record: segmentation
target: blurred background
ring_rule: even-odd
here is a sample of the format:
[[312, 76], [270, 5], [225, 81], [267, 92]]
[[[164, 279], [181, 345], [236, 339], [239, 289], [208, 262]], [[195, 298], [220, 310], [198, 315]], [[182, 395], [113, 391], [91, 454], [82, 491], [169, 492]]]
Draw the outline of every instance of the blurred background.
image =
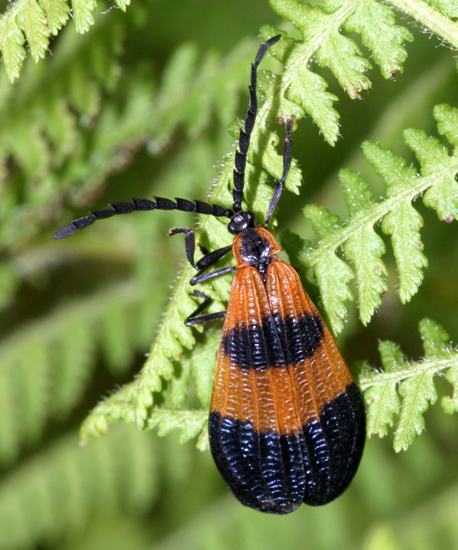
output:
[[[114, 426], [105, 437], [79, 448], [77, 430], [93, 406], [140, 371], [185, 256], [182, 240], [164, 238], [170, 226], [194, 224], [191, 214], [158, 212], [109, 219], [65, 241], [52, 241], [52, 234], [86, 211], [131, 198], [160, 196], [205, 199], [221, 159], [232, 150], [234, 140], [227, 128], [246, 111], [249, 68], [259, 45], [259, 30], [262, 24], [282, 25], [265, 0], [218, 2], [211, 0], [140, 0], [123, 12], [100, 3], [95, 24], [86, 35], [77, 35], [70, 23], [51, 45], [49, 56], [35, 65], [29, 58], [17, 83], [10, 85], [0, 73], [0, 333], [0, 549], [235, 549], [305, 548], [310, 549], [458, 549], [458, 421], [435, 404], [426, 415], [426, 431], [406, 453], [394, 453], [391, 438], [368, 440], [359, 472], [348, 491], [334, 503], [318, 509], [303, 506], [288, 517], [271, 517], [243, 507], [232, 497], [216, 470], [209, 452], [199, 452], [193, 440], [181, 446], [175, 433], [162, 438], [151, 432], [138, 432], [134, 424]], [[368, 138], [415, 163], [413, 155], [402, 142], [402, 129], [415, 126], [437, 136], [432, 113], [434, 104], [446, 102], [456, 107], [457, 73], [452, 53], [402, 15], [397, 16], [415, 35], [403, 73], [386, 82], [375, 67], [370, 76], [374, 87], [359, 101], [352, 101], [339, 88], [329, 71], [321, 71], [338, 97], [342, 139], [331, 149], [310, 119], [303, 119], [293, 137], [293, 154], [303, 170], [304, 182], [299, 198], [286, 192], [278, 212], [279, 226], [316, 242], [300, 211], [305, 204], [317, 201], [345, 219], [346, 211], [336, 172], [344, 166], [363, 173], [376, 196], [385, 195], [383, 185], [361, 156], [360, 143]], [[422, 236], [429, 263], [424, 283], [410, 303], [402, 307], [396, 294], [397, 276], [390, 243], [386, 238], [390, 290], [368, 328], [358, 322], [356, 304], [349, 304], [350, 317], [338, 344], [348, 364], [364, 359], [379, 368], [378, 341], [389, 338], [399, 343], [409, 358], [418, 359], [423, 355], [417, 322], [428, 316], [441, 324], [458, 343], [458, 224], [444, 224], [418, 200], [416, 206], [425, 220]], [[167, 75], [179, 64], [188, 77], [165, 90]], [[205, 71], [216, 71], [218, 90], [205, 89]], [[436, 384], [441, 395], [450, 394], [450, 386], [440, 378]], [[306, 282], [311, 297], [320, 305], [316, 288]], [[279, 68], [272, 59], [265, 66]], [[210, 98], [194, 104], [196, 97]]]

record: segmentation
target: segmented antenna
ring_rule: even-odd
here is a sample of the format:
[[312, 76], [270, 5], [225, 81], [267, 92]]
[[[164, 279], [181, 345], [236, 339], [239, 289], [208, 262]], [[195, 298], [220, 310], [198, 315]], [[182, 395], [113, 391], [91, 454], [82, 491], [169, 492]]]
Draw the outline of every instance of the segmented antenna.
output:
[[233, 208], [235, 213], [242, 212], [241, 205], [243, 198], [243, 193], [246, 161], [246, 157], [250, 141], [251, 133], [255, 122], [257, 111], [257, 98], [256, 94], [257, 74], [257, 69], [269, 48], [281, 39], [281, 35], [277, 35], [260, 46], [255, 60], [251, 67], [251, 77], [249, 89], [249, 103], [244, 125], [244, 129], [240, 130], [239, 142], [235, 157], [234, 181], [233, 200]]
[[292, 146], [291, 135], [291, 131], [295, 120], [293, 116], [286, 121], [286, 137], [284, 146], [283, 165], [283, 173], [281, 179], [277, 181], [271, 199], [267, 212], [264, 227], [267, 228], [281, 196], [283, 189], [291, 164], [291, 150]]
[[166, 210], [176, 210], [188, 212], [193, 212], [220, 217], [232, 218], [233, 213], [231, 210], [215, 205], [211, 205], [198, 200], [190, 201], [185, 199], [175, 198], [176, 202], [166, 198], [154, 197], [154, 201], [146, 199], [132, 199], [130, 203], [119, 203], [109, 204], [107, 209], [92, 211], [89, 215], [71, 221], [70, 225], [57, 232], [53, 237], [55, 239], [63, 239], [72, 235], [77, 231], [93, 224], [95, 221], [112, 217], [119, 214], [127, 214], [135, 211]]

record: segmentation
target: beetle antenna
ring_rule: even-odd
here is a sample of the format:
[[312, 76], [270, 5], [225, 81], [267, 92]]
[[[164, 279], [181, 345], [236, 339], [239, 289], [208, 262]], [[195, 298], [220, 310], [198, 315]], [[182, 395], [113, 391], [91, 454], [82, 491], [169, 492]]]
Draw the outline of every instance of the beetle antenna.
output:
[[245, 170], [247, 154], [252, 130], [255, 122], [257, 111], [257, 97], [256, 93], [257, 75], [257, 70], [268, 49], [281, 39], [281, 34], [273, 37], [260, 46], [254, 62], [251, 66], [251, 77], [249, 89], [249, 103], [244, 124], [244, 129], [240, 129], [240, 134], [238, 148], [235, 155], [234, 184], [233, 197], [233, 209], [235, 213], [240, 213], [243, 194]]

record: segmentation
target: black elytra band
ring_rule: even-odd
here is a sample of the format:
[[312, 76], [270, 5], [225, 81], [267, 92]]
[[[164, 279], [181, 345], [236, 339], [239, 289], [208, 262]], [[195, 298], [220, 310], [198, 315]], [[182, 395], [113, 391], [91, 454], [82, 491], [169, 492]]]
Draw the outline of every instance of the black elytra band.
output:
[[323, 323], [320, 317], [305, 314], [295, 318], [289, 316], [282, 318], [277, 314], [264, 317], [261, 325], [253, 324], [245, 327], [235, 326], [222, 338], [222, 353], [230, 357], [232, 363], [236, 365], [241, 369], [265, 370], [269, 368], [281, 367], [298, 364], [312, 356], [321, 344], [323, 337]]

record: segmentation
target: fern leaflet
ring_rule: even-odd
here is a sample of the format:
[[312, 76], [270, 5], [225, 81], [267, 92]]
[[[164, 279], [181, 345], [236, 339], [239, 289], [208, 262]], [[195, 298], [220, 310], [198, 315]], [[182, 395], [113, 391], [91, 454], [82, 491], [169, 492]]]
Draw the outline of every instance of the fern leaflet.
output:
[[400, 415], [394, 434], [394, 448], [397, 452], [407, 449], [424, 429], [423, 413], [438, 399], [433, 380], [434, 376], [444, 373], [453, 388], [453, 396], [442, 398], [442, 407], [448, 414], [458, 411], [458, 351], [451, 347], [448, 334], [440, 325], [429, 319], [423, 319], [420, 323], [419, 328], [425, 354], [425, 358], [418, 362], [408, 361], [397, 345], [389, 341], [385, 341], [378, 344], [384, 372], [374, 372], [367, 364], [363, 364], [363, 371], [359, 378], [360, 388], [364, 393], [367, 406], [368, 434], [383, 436], [387, 435], [389, 427], [393, 426], [395, 416]]

